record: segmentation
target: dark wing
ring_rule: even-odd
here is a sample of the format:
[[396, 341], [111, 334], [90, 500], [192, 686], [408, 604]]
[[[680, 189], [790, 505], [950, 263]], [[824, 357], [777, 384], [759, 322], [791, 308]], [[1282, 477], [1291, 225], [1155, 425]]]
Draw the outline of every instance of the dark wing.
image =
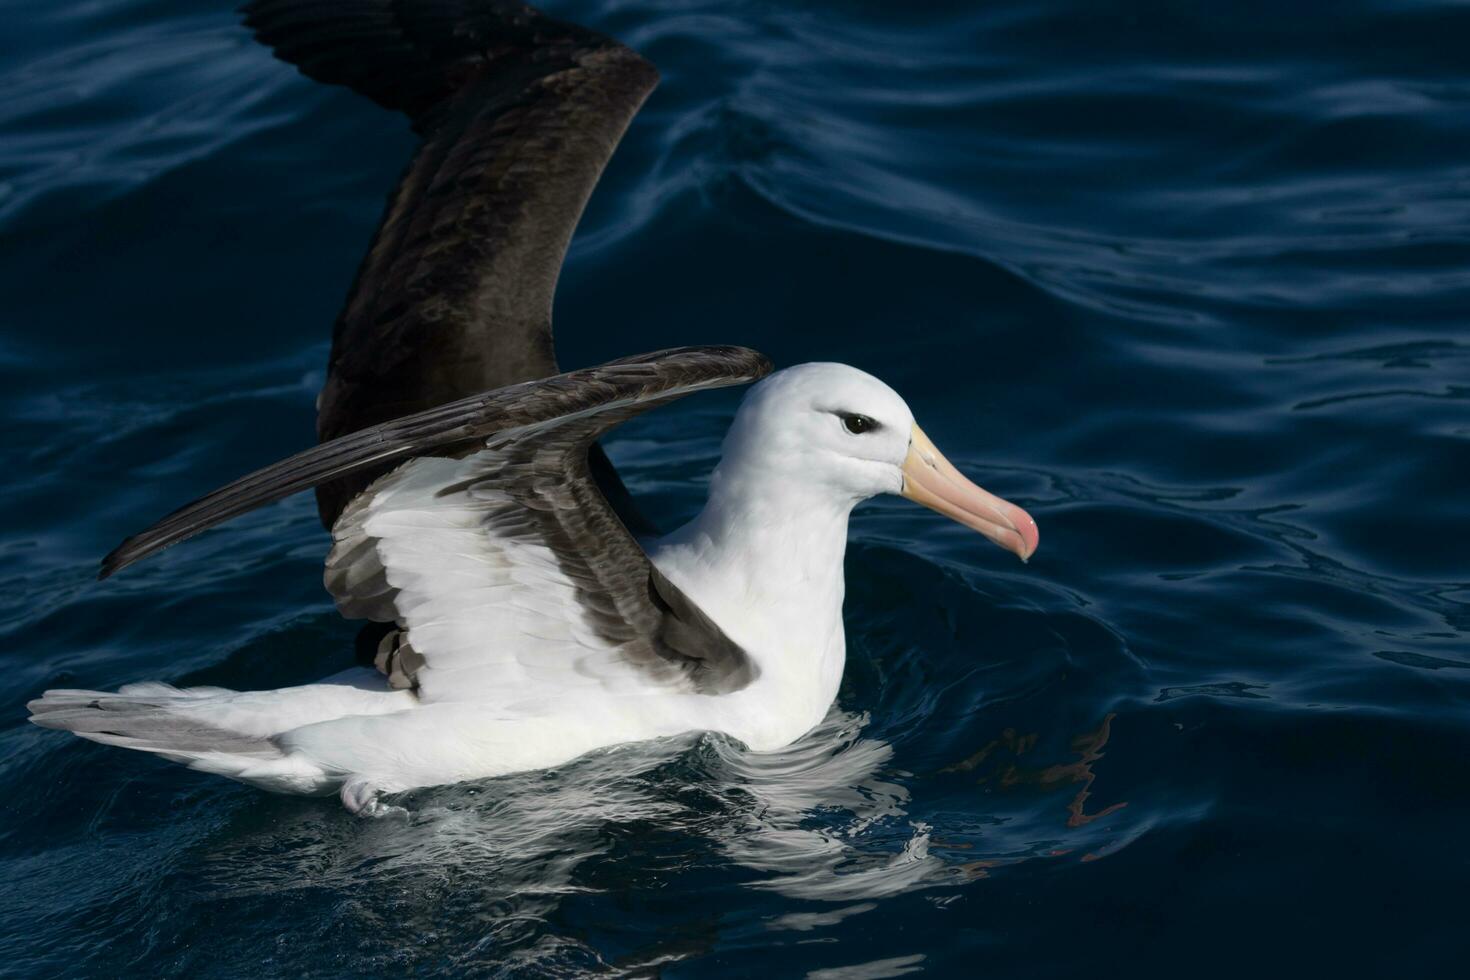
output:
[[426, 699], [524, 697], [570, 684], [669, 688], [716, 694], [743, 686], [754, 676], [749, 659], [679, 589], [659, 574], [598, 489], [588, 469], [587, 450], [594, 440], [622, 421], [691, 392], [750, 382], [770, 371], [762, 354], [736, 347], [697, 347], [649, 354], [490, 392], [332, 440], [237, 481], [176, 512], [123, 544], [103, 561], [103, 576], [240, 513], [332, 479], [408, 461], [375, 482], [346, 509], [336, 525], [325, 578], [344, 613], [398, 623], [392, 660], [381, 665], [397, 683], [415, 686]]
[[[275, 54], [318, 81], [346, 85], [384, 106], [405, 112], [424, 140], [392, 197], [334, 330], [328, 377], [319, 401], [318, 434], [323, 441], [487, 390], [553, 374], [557, 370], [551, 334], [551, 303], [563, 256], [586, 201], [626, 127], [659, 78], [653, 66], [622, 44], [578, 26], [549, 18], [527, 5], [499, 0], [253, 0], [244, 6], [246, 22]], [[368, 468], [318, 486], [318, 503], [328, 527], [351, 498], [382, 471]], [[594, 463], [617, 491], [616, 477], [595, 448]]]

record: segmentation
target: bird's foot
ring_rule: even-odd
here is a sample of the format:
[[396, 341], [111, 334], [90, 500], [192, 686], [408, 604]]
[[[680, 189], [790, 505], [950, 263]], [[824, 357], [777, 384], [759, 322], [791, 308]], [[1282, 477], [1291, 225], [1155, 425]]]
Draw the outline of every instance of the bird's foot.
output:
[[399, 816], [408, 817], [410, 813], [402, 807], [385, 804], [380, 800], [381, 792], [376, 786], [364, 780], [350, 780], [341, 787], [340, 798], [343, 804], [350, 812], [359, 817], [376, 818]]

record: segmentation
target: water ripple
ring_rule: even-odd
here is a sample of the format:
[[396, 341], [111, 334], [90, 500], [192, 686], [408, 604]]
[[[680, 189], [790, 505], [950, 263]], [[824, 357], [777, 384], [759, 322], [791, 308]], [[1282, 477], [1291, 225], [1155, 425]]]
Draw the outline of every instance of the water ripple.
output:
[[[1027, 567], [899, 499], [858, 508], [847, 562], [849, 663], [838, 703], [819, 729], [785, 751], [762, 755], [701, 735], [599, 753], [557, 770], [405, 794], [399, 817], [359, 822], [329, 801], [279, 798], [26, 726], [22, 704], [49, 686], [111, 686], [142, 679], [256, 688], [307, 682], [347, 663], [353, 637], [318, 585], [326, 538], [305, 496], [243, 519], [99, 585], [95, 561], [124, 535], [211, 487], [310, 443], [329, 327], [413, 137], [399, 119], [275, 64], [226, 11], [173, 0], [90, 0], [27, 11], [27, 30], [0, 36], [0, 271], [8, 301], [0, 366], [10, 436], [0, 447], [0, 644], [6, 669], [0, 781], [0, 956], [24, 974], [275, 975], [1083, 975], [1125, 961], [1136, 974], [1298, 972], [1455, 974], [1465, 753], [1470, 749], [1470, 581], [1464, 562], [1470, 173], [1464, 4], [1354, 0], [1325, 5], [767, 3], [762, 0], [561, 0], [554, 12], [624, 37], [658, 62], [664, 78], [611, 163], [574, 243], [556, 302], [559, 352], [569, 366], [685, 342], [748, 342], [781, 362], [839, 358], [883, 375], [960, 468], [1037, 515], [1044, 545]], [[695, 512], [736, 396], [710, 395], [639, 419], [610, 439], [609, 452], [648, 510], [667, 527]]]

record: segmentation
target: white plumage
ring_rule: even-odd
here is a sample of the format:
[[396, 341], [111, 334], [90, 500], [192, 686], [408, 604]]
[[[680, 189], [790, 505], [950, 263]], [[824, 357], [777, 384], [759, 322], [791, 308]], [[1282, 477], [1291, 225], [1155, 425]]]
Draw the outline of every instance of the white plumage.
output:
[[[784, 747], [818, 724], [836, 697], [846, 653], [841, 614], [848, 513], [857, 502], [882, 492], [918, 494], [910, 484], [917, 476], [946, 492], [904, 401], [881, 381], [843, 365], [812, 364], [775, 373], [750, 390], [733, 423], [703, 511], [688, 525], [622, 558], [626, 568], [604, 567], [620, 553], [606, 542], [626, 531], [580, 532], [576, 487], [547, 484], [557, 424], [492, 438], [486, 447], [458, 458], [415, 457], [372, 484], [339, 516], [324, 579], [345, 614], [393, 621], [383, 673], [361, 667], [312, 685], [258, 693], [134, 684], [114, 694], [53, 690], [31, 705], [36, 723], [109, 744], [139, 749], [273, 790], [306, 793], [339, 792], [350, 807], [375, 806], [376, 794], [557, 765], [599, 747], [699, 730], [721, 731], [760, 751]], [[651, 658], [649, 613], [639, 589], [659, 593], [657, 607], [686, 601], [665, 616], [686, 632], [708, 619], [713, 639], [732, 646], [705, 662], [669, 633], [675, 654]], [[1034, 546], [1003, 503], [966, 483], [953, 483], [989, 522], [1008, 525], [1024, 558]], [[651, 561], [654, 579], [637, 578]]]

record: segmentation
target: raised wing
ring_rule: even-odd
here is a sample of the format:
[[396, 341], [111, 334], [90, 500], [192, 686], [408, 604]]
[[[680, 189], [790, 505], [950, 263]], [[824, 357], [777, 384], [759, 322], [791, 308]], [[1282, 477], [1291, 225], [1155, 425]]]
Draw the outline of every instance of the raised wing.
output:
[[716, 693], [740, 688], [754, 676], [745, 653], [655, 569], [599, 491], [586, 465], [589, 447], [608, 429], [643, 411], [695, 391], [751, 382], [769, 372], [771, 363], [754, 351], [733, 347], [698, 347], [659, 352], [505, 388], [332, 440], [243, 478], [183, 508], [122, 544], [102, 562], [104, 576], [237, 514], [331, 479], [408, 460], [363, 492], [337, 521], [325, 579], [344, 614], [398, 623], [400, 631], [386, 640], [381, 666], [395, 683], [416, 688], [425, 699], [513, 697], [554, 684], [637, 685]]
[[[563, 256], [586, 201], [629, 122], [659, 78], [653, 66], [622, 44], [578, 26], [549, 18], [528, 5], [500, 0], [252, 0], [244, 6], [246, 22], [275, 54], [318, 81], [346, 85], [386, 107], [405, 112], [424, 140], [391, 199], [334, 330], [328, 377], [319, 402], [318, 435], [324, 441], [479, 392], [556, 373], [550, 310]], [[318, 486], [319, 508], [328, 527], [353, 496], [383, 470], [368, 468]]]

